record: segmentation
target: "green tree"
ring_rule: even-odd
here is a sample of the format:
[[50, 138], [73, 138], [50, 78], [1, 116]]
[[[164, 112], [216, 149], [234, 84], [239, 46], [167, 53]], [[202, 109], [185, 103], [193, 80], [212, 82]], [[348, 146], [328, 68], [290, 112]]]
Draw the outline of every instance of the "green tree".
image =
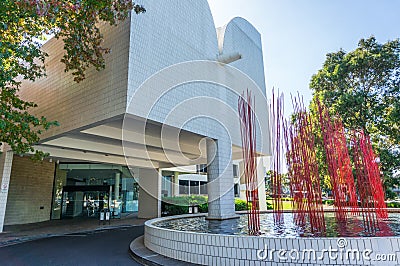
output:
[[[266, 173], [264, 178], [265, 182], [265, 187], [266, 193], [267, 195], [272, 197], [273, 195], [273, 186], [272, 182], [273, 182], [274, 171], [272, 170], [268, 170]], [[287, 195], [291, 194], [290, 193], [290, 181], [288, 173], [280, 173], [279, 175], [281, 179], [281, 184], [282, 194]]]
[[310, 87], [313, 91], [313, 101], [310, 107], [311, 111], [315, 113], [316, 108], [315, 103], [317, 98], [323, 101], [332, 114], [338, 114], [343, 120], [346, 129], [362, 129], [371, 136], [376, 151], [379, 155], [381, 160], [381, 168], [384, 174], [386, 189], [398, 184], [400, 180], [393, 178], [393, 174], [400, 169], [400, 103], [399, 99], [400, 89], [400, 40], [389, 41], [383, 44], [378, 43], [374, 37], [366, 39], [362, 39], [355, 50], [347, 53], [343, 50], [328, 54], [322, 68], [311, 79]]
[[61, 61], [65, 64], [65, 71], [71, 71], [76, 82], [82, 81], [85, 77], [85, 71], [90, 67], [94, 67], [98, 70], [105, 68], [104, 54], [109, 52], [109, 48], [102, 47], [103, 37], [98, 26], [102, 22], [114, 25], [127, 18], [132, 9], [138, 14], [146, 11], [143, 7], [129, 0], [1, 0], [0, 5], [0, 95], [1, 100], [0, 111], [0, 142], [8, 143], [16, 153], [34, 152], [33, 145], [39, 141], [41, 132], [58, 123], [53, 121], [49, 121], [44, 117], [33, 116], [28, 112], [37, 105], [22, 99], [18, 96], [18, 91], [21, 85], [22, 80], [34, 81], [39, 78], [45, 76], [45, 60], [47, 56], [40, 48], [45, 36], [52, 35], [63, 40], [64, 44], [65, 54]]

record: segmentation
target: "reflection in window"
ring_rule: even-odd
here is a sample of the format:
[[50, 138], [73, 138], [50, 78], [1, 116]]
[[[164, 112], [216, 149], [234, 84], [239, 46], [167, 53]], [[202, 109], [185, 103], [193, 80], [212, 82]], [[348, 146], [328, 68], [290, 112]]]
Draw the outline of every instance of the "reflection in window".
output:
[[239, 184], [235, 184], [234, 187], [234, 193], [235, 197], [240, 197], [240, 185]]
[[207, 172], [207, 164], [199, 164], [201, 165], [196, 165], [196, 173], [199, 174], [206, 174]]
[[198, 195], [200, 193], [199, 182], [200, 181], [190, 181], [190, 194], [193, 195]]
[[163, 197], [168, 197], [172, 196], [173, 185], [172, 181], [172, 177], [170, 176], [163, 176], [162, 179], [162, 189], [161, 193]]
[[187, 180], [179, 180], [179, 194], [186, 195], [190, 194], [189, 193], [189, 181]]
[[233, 164], [233, 175], [234, 177], [238, 177], [238, 165]]
[[207, 182], [202, 182], [201, 180], [200, 185], [200, 194], [205, 195], [207, 195]]
[[53, 197], [51, 219], [61, 219], [65, 217], [71, 218], [78, 217], [98, 217], [103, 208], [111, 208], [113, 215], [119, 215], [126, 212], [138, 212], [138, 193], [139, 187], [136, 181], [127, 167], [107, 164], [83, 163], [61, 163], [57, 165], [54, 178]]

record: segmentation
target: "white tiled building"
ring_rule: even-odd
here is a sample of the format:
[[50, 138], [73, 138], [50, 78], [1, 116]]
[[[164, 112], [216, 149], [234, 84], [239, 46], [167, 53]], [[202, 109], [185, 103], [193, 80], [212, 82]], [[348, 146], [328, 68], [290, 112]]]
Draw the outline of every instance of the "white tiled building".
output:
[[[117, 27], [101, 26], [105, 39], [104, 46], [111, 48], [112, 52], [106, 56], [106, 69], [99, 72], [93, 69], [89, 70], [83, 83], [74, 83], [71, 73], [64, 73], [64, 65], [60, 63], [63, 53], [63, 42], [52, 38], [42, 48], [50, 55], [46, 62], [47, 77], [33, 83], [24, 82], [21, 96], [40, 105], [33, 112], [38, 115], [44, 115], [50, 120], [57, 120], [60, 124], [42, 135], [42, 140], [36, 147], [51, 154], [51, 159], [38, 163], [5, 150], [0, 159], [0, 172], [2, 187], [0, 194], [0, 229], [5, 225], [28, 223], [81, 215], [90, 216], [103, 207], [119, 207], [120, 212], [138, 211], [138, 216], [147, 218], [160, 216], [161, 180], [161, 170], [166, 168], [204, 164], [208, 164], [209, 219], [227, 219], [235, 216], [233, 201], [234, 193], [233, 160], [241, 160], [242, 155], [239, 122], [237, 108], [239, 94], [248, 89], [254, 95], [257, 118], [257, 151], [261, 157], [270, 155], [268, 112], [260, 33], [244, 18], [235, 18], [224, 27], [216, 29], [208, 4], [206, 0], [173, 0], [169, 1], [141, 0], [148, 12], [139, 16], [133, 15]], [[263, 164], [259, 163], [260, 187], [264, 188], [263, 180]], [[260, 189], [260, 197], [265, 198], [264, 189]]]

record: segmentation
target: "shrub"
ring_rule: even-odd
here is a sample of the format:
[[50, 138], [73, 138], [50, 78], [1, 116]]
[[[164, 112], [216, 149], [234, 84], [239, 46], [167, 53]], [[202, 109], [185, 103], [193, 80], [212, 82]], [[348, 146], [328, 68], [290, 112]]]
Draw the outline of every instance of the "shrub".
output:
[[247, 202], [245, 200], [239, 199], [236, 198], [235, 201], [235, 211], [243, 211], [247, 210], [248, 206], [247, 207]]
[[389, 202], [388, 204], [387, 202], [387, 207], [390, 208], [400, 208], [400, 202]]
[[327, 200], [322, 200], [322, 203], [325, 205], [334, 205], [334, 200], [332, 199], [325, 199]]
[[191, 195], [189, 196], [185, 196], [169, 197], [165, 197], [162, 199], [165, 203], [174, 205], [187, 206], [201, 205], [202, 204], [207, 203], [208, 200], [206, 196], [195, 195]]
[[163, 213], [164, 213], [168, 215], [178, 215], [187, 214], [189, 211], [187, 206], [174, 205], [166, 204], [164, 208]]
[[208, 203], [202, 203], [204, 204], [200, 204], [199, 207], [199, 212], [202, 213], [207, 213], [208, 211]]
[[293, 198], [288, 197], [284, 197], [283, 199], [282, 197], [282, 201], [293, 201]]
[[166, 197], [165, 196], [162, 200], [162, 204], [161, 208], [164, 215], [175, 215], [188, 214], [189, 212], [189, 206], [198, 206], [199, 208], [199, 212], [207, 212], [208, 210], [207, 197], [205, 196], [196, 195], [193, 195], [189, 196]]
[[[201, 213], [208, 213], [208, 206], [207, 197], [203, 196], [178, 196], [176, 197], [164, 197], [162, 201], [162, 214], [167, 216], [174, 215], [180, 215], [189, 213], [189, 206], [198, 206], [198, 211]], [[235, 211], [243, 211], [247, 210], [248, 206], [247, 202], [244, 200], [236, 198], [235, 201]], [[267, 202], [267, 207], [269, 210], [273, 206], [269, 206]], [[248, 205], [251, 206], [251, 203]]]

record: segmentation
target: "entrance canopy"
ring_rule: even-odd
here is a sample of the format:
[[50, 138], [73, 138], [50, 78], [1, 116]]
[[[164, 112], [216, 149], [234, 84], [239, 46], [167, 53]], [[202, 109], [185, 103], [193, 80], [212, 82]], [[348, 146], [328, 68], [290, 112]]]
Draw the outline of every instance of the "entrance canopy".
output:
[[[64, 162], [80, 162], [85, 161], [123, 165], [127, 164], [125, 154], [129, 159], [129, 164], [141, 168], [168, 168], [176, 166], [183, 166], [187, 165], [187, 159], [193, 160], [197, 159], [201, 163], [207, 163], [206, 156], [206, 147], [204, 137], [181, 129], [179, 133], [179, 145], [177, 146], [175, 138], [168, 139], [166, 136], [175, 134], [176, 128], [167, 127], [154, 122], [145, 121], [142, 119], [131, 116], [125, 118], [125, 125], [123, 130], [123, 117], [119, 117], [98, 123], [51, 138], [45, 140], [34, 148], [50, 153], [51, 158]], [[242, 155], [241, 148], [237, 147], [233, 147], [233, 159], [240, 159]], [[146, 122], [146, 136], [142, 135], [143, 128]], [[176, 147], [179, 149], [170, 150], [171, 147]], [[163, 139], [161, 136], [161, 131], [163, 131]], [[125, 126], [128, 122], [129, 126]]]

